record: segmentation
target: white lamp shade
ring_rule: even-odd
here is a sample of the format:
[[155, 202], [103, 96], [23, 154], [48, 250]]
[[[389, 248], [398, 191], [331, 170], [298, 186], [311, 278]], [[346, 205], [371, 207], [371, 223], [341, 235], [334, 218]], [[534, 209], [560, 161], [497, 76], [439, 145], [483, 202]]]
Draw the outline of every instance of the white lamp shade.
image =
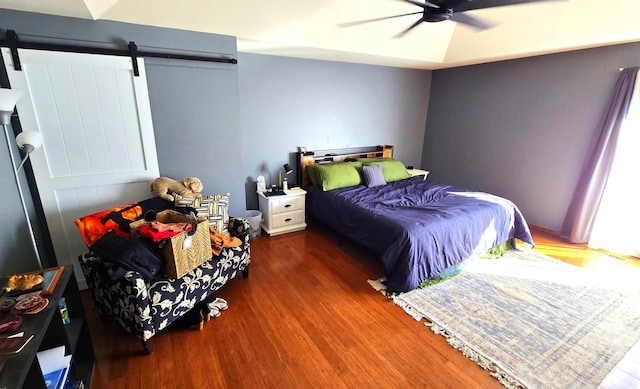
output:
[[[43, 137], [41, 133], [37, 131], [24, 131], [16, 136], [16, 142], [18, 146], [22, 149], [26, 147], [29, 153], [30, 152], [42, 146], [43, 141]], [[28, 148], [27, 146], [32, 146]]]
[[13, 111], [17, 101], [22, 96], [23, 92], [5, 88], [0, 88], [0, 111]]

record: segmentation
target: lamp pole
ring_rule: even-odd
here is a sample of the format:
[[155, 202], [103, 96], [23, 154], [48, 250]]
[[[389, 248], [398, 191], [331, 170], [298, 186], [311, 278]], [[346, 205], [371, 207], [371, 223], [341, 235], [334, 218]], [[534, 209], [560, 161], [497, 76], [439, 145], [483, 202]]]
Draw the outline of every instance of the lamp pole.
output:
[[[2, 124], [4, 131], [15, 180], [24, 214], [26, 218], [27, 225], [39, 268], [42, 268], [42, 263], [36, 241], [35, 236], [29, 215], [21, 185], [15, 160], [10, 133], [9, 132], [9, 125], [11, 121], [11, 116], [13, 113], [13, 108], [20, 95], [19, 93], [17, 97], [11, 96], [9, 97], [15, 97], [15, 101], [11, 105], [11, 110], [7, 110], [7, 106], [3, 106], [0, 112], [0, 124]], [[0, 98], [6, 98], [4, 93], [0, 94]], [[6, 91], [6, 89], [2, 89], [2, 91]], [[16, 91], [10, 91], [14, 93]]]

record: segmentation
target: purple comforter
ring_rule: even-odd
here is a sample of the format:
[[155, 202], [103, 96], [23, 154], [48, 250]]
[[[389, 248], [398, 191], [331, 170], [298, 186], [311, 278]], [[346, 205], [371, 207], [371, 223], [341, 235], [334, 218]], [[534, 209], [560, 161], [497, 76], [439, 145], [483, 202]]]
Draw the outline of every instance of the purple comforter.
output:
[[312, 187], [309, 193], [308, 209], [310, 213], [345, 236], [358, 242], [380, 254], [384, 267], [387, 289], [392, 292], [404, 292], [414, 289], [425, 280], [437, 276], [450, 267], [458, 264], [466, 259], [476, 257], [514, 237], [534, 245], [527, 223], [517, 207], [509, 200], [482, 192], [475, 192], [446, 185], [431, 183], [417, 176], [409, 179], [393, 182], [383, 186], [368, 188], [363, 185], [324, 192]]

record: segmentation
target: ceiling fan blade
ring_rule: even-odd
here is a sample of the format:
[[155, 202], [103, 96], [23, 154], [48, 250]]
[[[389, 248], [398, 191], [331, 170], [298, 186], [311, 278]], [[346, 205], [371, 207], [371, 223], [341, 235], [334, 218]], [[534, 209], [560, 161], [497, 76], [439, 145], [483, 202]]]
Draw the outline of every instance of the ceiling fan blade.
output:
[[489, 29], [495, 27], [495, 24], [467, 14], [461, 13], [454, 13], [451, 19], [456, 22], [464, 24], [473, 28], [480, 31]]
[[453, 7], [450, 7], [456, 12], [462, 12], [470, 10], [489, 8], [505, 6], [522, 4], [536, 2], [563, 1], [569, 1], [567, 0], [469, 0], [460, 2], [459, 0], [447, 1], [447, 3], [459, 3], [457, 5], [453, 4]]
[[408, 28], [393, 37], [396, 38], [400, 38], [402, 37], [411, 30], [426, 20], [423, 18], [421, 18]]
[[431, 8], [440, 8], [439, 6], [429, 2], [429, 1], [420, 2], [415, 0], [401, 0], [418, 6], [424, 8], [430, 7]]
[[424, 12], [420, 11], [416, 12], [404, 14], [385, 17], [356, 21], [337, 24], [338, 27], [350, 27], [367, 23], [385, 20], [400, 17], [418, 14], [422, 14]]

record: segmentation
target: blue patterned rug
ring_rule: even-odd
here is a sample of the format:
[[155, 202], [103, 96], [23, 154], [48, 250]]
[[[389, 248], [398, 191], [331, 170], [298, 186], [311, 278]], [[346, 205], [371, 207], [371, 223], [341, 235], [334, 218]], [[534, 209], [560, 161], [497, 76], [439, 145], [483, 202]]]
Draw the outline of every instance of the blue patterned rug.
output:
[[[450, 344], [482, 367], [489, 370], [505, 387], [513, 388], [596, 388], [640, 337], [640, 287], [640, 275], [639, 270], [619, 267], [611, 271], [593, 271], [570, 265], [530, 250], [508, 252], [498, 259], [481, 259], [469, 265], [457, 276], [445, 282], [392, 297], [395, 303], [417, 320], [426, 319], [426, 324], [436, 333], [445, 336]], [[376, 281], [369, 282], [376, 288]]]

